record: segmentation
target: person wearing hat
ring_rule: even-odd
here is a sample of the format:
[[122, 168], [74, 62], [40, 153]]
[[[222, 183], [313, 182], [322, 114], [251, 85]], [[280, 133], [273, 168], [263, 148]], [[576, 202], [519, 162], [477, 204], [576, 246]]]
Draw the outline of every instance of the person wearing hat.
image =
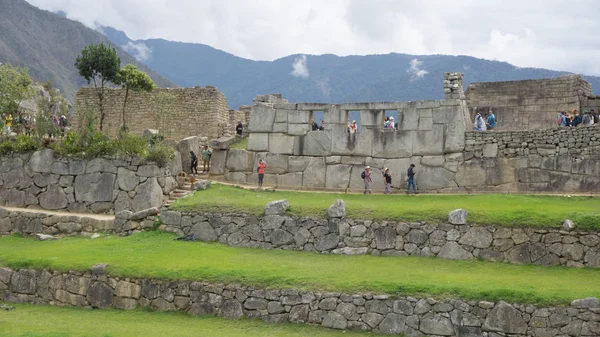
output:
[[390, 116], [390, 128], [394, 129], [396, 128], [395, 121], [393, 116]]
[[410, 188], [412, 185], [414, 194], [417, 194], [415, 182], [414, 184], [415, 166], [415, 164], [411, 164], [407, 171], [407, 189], [406, 194], [409, 194], [410, 192]]
[[362, 177], [364, 181], [365, 191], [364, 189], [364, 194], [372, 194], [372, 192], [370, 187], [371, 181], [372, 183], [371, 172], [372, 174], [370, 166], [366, 166], [365, 170], [362, 175]]
[[392, 192], [391, 188], [392, 178], [390, 173], [389, 172], [389, 168], [385, 168], [384, 170], [383, 177], [384, 175], [385, 185], [384, 194], [391, 194]]
[[358, 132], [358, 128], [356, 120], [353, 120], [351, 125], [350, 126], [350, 133], [356, 133]]

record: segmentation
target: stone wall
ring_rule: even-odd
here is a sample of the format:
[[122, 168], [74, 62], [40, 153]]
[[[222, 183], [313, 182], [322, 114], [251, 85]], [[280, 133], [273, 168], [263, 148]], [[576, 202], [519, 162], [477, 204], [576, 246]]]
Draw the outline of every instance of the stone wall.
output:
[[556, 126], [559, 111], [581, 110], [584, 99], [592, 94], [592, 86], [579, 75], [566, 75], [555, 78], [536, 80], [476, 83], [471, 83], [466, 92], [472, 122], [474, 115], [478, 112], [488, 112], [490, 108], [494, 111], [498, 124], [495, 130], [521, 130], [544, 129]]
[[559, 265], [574, 267], [600, 267], [600, 238], [598, 233], [583, 231], [562, 231], [554, 229], [522, 228], [509, 228], [489, 226], [462, 225], [446, 223], [434, 224], [419, 222], [407, 223], [403, 222], [359, 220], [334, 218], [328, 219], [273, 215], [258, 217], [235, 214], [185, 213], [173, 211], [161, 212], [162, 225], [160, 229], [183, 235], [189, 235], [201, 241], [218, 241], [226, 245], [268, 249], [279, 249], [338, 254], [359, 255], [427, 256], [462, 260], [479, 258], [492, 261], [500, 261], [520, 264]]
[[[159, 129], [167, 138], [177, 140], [191, 136], [206, 136], [212, 138], [219, 138], [229, 131], [229, 111], [225, 96], [214, 87], [208, 86], [204, 88], [199, 87], [191, 88], [163, 89], [156, 89], [151, 92], [129, 92], [126, 110], [126, 122], [130, 131], [136, 134], [141, 134], [144, 129]], [[106, 116], [104, 123], [104, 131], [113, 136], [117, 135], [122, 123], [122, 112], [125, 89], [107, 89], [104, 100]], [[82, 88], [77, 94], [75, 106], [75, 116], [77, 116], [91, 106], [97, 106], [97, 98], [93, 88]], [[172, 95], [172, 100], [167, 103], [160, 101], [164, 94]], [[75, 117], [73, 123], [77, 124], [79, 118]], [[161, 115], [162, 122], [158, 119], [157, 114]]]
[[193, 281], [114, 277], [106, 274], [104, 270], [105, 265], [96, 265], [88, 272], [75, 272], [63, 273], [54, 271], [26, 269], [14, 270], [0, 267], [0, 286], [5, 302], [46, 304], [99, 308], [116, 308], [130, 310], [140, 307], [163, 311], [185, 311], [192, 315], [216, 315], [231, 319], [248, 318], [260, 319], [272, 323], [306, 323], [336, 329], [368, 331], [394, 335], [419, 336], [453, 336], [462, 337], [483, 336], [487, 337], [514, 336], [598, 336], [600, 332], [599, 301], [595, 298], [591, 298], [573, 301], [570, 306], [558, 307], [540, 307], [533, 305], [510, 304], [502, 301], [497, 302], [393, 296], [385, 294], [300, 291], [293, 289], [264, 289], [236, 284], [224, 284]]
[[153, 163], [142, 163], [139, 158], [119, 159], [98, 158], [87, 160], [68, 158], [56, 158], [52, 150], [46, 149], [31, 153], [5, 155], [0, 158], [0, 205], [75, 212], [114, 213], [124, 210], [138, 211], [153, 207], [160, 208], [163, 202], [163, 197], [168, 195], [178, 185], [175, 177], [181, 170], [181, 159], [179, 155], [166, 167], [160, 167]]

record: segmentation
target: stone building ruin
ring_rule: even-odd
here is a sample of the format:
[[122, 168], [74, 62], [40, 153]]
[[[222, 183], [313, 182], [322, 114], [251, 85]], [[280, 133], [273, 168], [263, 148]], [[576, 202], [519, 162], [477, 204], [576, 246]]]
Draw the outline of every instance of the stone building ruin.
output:
[[[383, 189], [382, 170], [387, 167], [394, 178], [392, 187], [405, 188], [406, 170], [411, 163], [417, 164], [417, 187], [423, 191], [448, 192], [487, 191], [498, 192], [600, 192], [600, 126], [563, 129], [555, 128], [530, 132], [512, 131], [473, 132], [468, 97], [462, 90], [462, 73], [447, 73], [444, 78], [445, 99], [426, 101], [330, 104], [312, 103], [290, 103], [279, 95], [258, 96], [254, 103], [249, 126], [250, 134], [247, 150], [214, 151], [211, 171], [212, 175], [222, 175], [226, 181], [254, 184], [257, 180], [256, 166], [259, 159], [267, 161], [265, 184], [282, 188], [297, 188], [359, 191], [364, 187], [360, 174], [367, 164], [374, 170], [373, 190]], [[349, 112], [359, 112], [361, 128], [357, 134], [349, 133], [347, 129]], [[310, 125], [311, 118], [317, 113], [323, 114], [326, 131], [312, 131]], [[385, 115], [398, 114], [398, 129], [383, 129]], [[500, 110], [495, 102], [489, 101], [491, 107]], [[470, 97], [475, 97], [476, 90], [470, 89]], [[577, 77], [573, 77], [572, 83], [580, 83]]]

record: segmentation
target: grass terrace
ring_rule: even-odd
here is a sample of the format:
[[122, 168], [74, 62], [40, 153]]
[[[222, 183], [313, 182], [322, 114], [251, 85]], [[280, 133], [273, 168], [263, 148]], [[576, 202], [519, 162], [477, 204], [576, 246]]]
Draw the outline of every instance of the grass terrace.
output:
[[565, 304], [575, 299], [593, 296], [600, 297], [600, 269], [581, 269], [558, 267], [525, 266], [479, 261], [457, 261], [420, 257], [344, 256], [289, 251], [237, 248], [215, 244], [176, 241], [173, 234], [157, 232], [146, 232], [127, 237], [107, 236], [92, 240], [86, 237], [72, 237], [54, 241], [42, 241], [14, 236], [0, 238], [0, 265], [15, 268], [27, 267], [36, 268], [47, 268], [60, 271], [77, 270], [83, 271], [98, 263], [108, 263], [108, 273], [116, 276], [148, 278], [204, 280], [219, 282], [232, 282], [271, 288], [293, 288], [320, 291], [332, 291], [355, 292], [370, 291], [380, 293], [445, 297], [459, 297], [465, 299], [505, 300], [510, 302], [548, 304]]
[[559, 228], [565, 219], [573, 219], [579, 229], [600, 229], [600, 197], [575, 197], [528, 195], [485, 194], [479, 195], [426, 195], [408, 196], [403, 194], [391, 195], [370, 195], [291, 191], [259, 192], [241, 189], [221, 184], [213, 184], [210, 189], [195, 192], [193, 196], [177, 200], [169, 209], [181, 211], [216, 212], [242, 212], [255, 215], [261, 215], [266, 203], [274, 200], [287, 199], [290, 203], [290, 214], [305, 216], [325, 216], [327, 208], [337, 199], [343, 199], [347, 206], [347, 217], [358, 219], [437, 222], [446, 221], [449, 212], [458, 208], [465, 208], [469, 213], [469, 223], [506, 226], [527, 226], [551, 228]]
[[77, 337], [82, 336], [115, 337], [119, 336], [140, 337], [182, 337], [195, 336], [228, 337], [256, 336], [271, 337], [302, 337], [306, 336], [321, 337], [339, 337], [343, 336], [356, 337], [376, 336], [372, 333], [356, 333], [339, 331], [300, 324], [269, 324], [256, 320], [238, 320], [233, 323], [231, 320], [210, 316], [192, 317], [182, 313], [151, 312], [139, 310], [130, 311], [116, 310], [92, 310], [77, 308], [57, 307], [42, 305], [35, 305], [16, 304], [16, 310], [0, 313], [0, 335], [4, 337]]

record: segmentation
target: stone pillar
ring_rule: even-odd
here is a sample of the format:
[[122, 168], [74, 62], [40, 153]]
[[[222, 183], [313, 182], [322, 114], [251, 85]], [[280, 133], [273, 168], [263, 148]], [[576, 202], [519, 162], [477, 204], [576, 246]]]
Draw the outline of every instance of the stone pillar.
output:
[[444, 99], [466, 99], [463, 88], [462, 79], [465, 73], [451, 72], [445, 72], [444, 75], [443, 87], [444, 93]]

